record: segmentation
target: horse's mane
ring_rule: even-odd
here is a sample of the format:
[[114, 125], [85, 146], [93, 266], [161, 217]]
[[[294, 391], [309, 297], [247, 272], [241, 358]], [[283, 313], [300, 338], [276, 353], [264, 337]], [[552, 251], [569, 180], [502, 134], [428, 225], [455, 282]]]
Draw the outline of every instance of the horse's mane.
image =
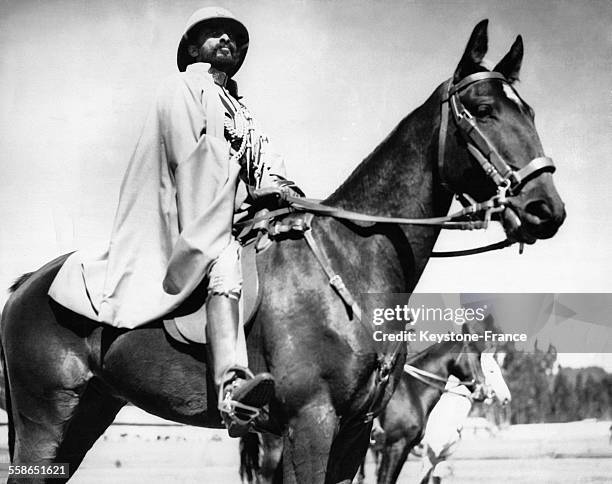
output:
[[35, 272], [29, 272], [23, 274], [17, 278], [9, 288], [9, 293], [13, 293], [28, 280], [34, 273]]
[[[412, 122], [413, 118], [417, 116], [438, 97], [441, 96], [440, 85], [429, 97], [426, 101], [414, 109], [402, 119], [399, 122], [392, 130], [376, 147], [371, 153], [364, 158], [343, 182], [325, 200], [326, 203], [335, 203], [338, 197], [353, 186], [356, 180], [365, 177], [366, 181], [369, 177], [376, 177], [377, 175], [372, 173], [372, 162], [376, 160], [384, 159], [390, 156], [390, 152], [394, 147], [394, 141], [405, 131], [406, 127]], [[436, 107], [439, 104], [435, 103]], [[362, 182], [367, 185], [367, 182]]]

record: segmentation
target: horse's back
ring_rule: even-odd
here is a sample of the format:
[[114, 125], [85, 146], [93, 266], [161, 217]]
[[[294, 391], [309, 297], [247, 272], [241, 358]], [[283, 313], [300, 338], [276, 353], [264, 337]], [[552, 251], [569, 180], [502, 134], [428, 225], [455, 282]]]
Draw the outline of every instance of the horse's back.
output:
[[64, 308], [52, 300], [48, 295], [49, 288], [59, 270], [69, 254], [65, 254], [51, 261], [32, 273], [21, 276], [13, 286], [11, 294], [3, 310], [0, 330], [2, 346], [7, 356], [15, 352], [20, 359], [24, 354], [28, 355], [35, 349], [42, 359], [44, 353], [50, 352], [49, 357], [56, 351], [63, 350], [70, 351], [85, 358], [89, 348], [84, 336], [97, 327], [97, 323]]
[[21, 275], [12, 285], [10, 289], [11, 294], [6, 304], [2, 313], [3, 326], [6, 319], [15, 315], [15, 312], [34, 311], [42, 305], [48, 305], [48, 299], [47, 293], [52, 282], [61, 267], [70, 254], [64, 254], [49, 262], [37, 270], [33, 272]]
[[221, 423], [216, 408], [216, 395], [209, 378], [205, 352], [202, 345], [184, 345], [173, 341], [166, 335], [160, 320], [132, 330], [126, 330], [104, 325], [73, 312], [54, 302], [46, 293], [68, 255], [63, 255], [18, 281], [2, 315], [2, 341], [12, 386], [28, 388], [33, 384], [45, 388], [75, 389], [93, 378], [103, 383], [103, 388], [118, 398], [128, 401], [160, 417], [193, 425], [220, 427]]

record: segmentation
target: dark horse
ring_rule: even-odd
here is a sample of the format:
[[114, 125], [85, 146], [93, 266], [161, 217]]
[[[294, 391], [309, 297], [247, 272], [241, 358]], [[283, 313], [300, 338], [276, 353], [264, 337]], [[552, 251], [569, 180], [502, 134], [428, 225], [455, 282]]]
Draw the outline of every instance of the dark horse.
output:
[[[198, 426], [220, 426], [214, 392], [207, 383], [207, 360], [203, 349], [173, 342], [158, 321], [128, 332], [108, 327], [75, 314], [51, 302], [46, 292], [66, 257], [60, 257], [19, 282], [6, 305], [0, 328], [7, 382], [10, 444], [13, 464], [70, 463], [72, 473], [126, 401], [166, 419]], [[284, 482], [314, 483], [351, 481], [368, 449], [371, 424], [366, 418], [381, 365], [370, 327], [356, 320], [332, 287], [310, 248], [302, 238], [291, 238], [274, 244], [257, 258], [262, 290], [261, 304], [247, 340], [253, 369], [267, 368], [277, 379], [276, 396], [270, 407], [270, 428], [284, 435]], [[499, 183], [487, 174], [459, 131], [459, 122], [440, 123], [449, 112], [448, 83], [442, 84], [421, 107], [403, 119], [397, 127], [327, 200], [327, 204], [371, 214], [437, 218], [448, 213], [453, 192], [466, 193], [480, 202], [497, 194]], [[520, 37], [495, 69], [495, 76], [479, 65], [487, 49], [486, 20], [476, 27], [453, 77], [454, 100], [472, 113], [480, 132], [495, 147], [484, 155], [504, 158], [514, 171], [526, 169], [529, 174], [520, 185], [513, 181], [501, 219], [510, 237], [528, 243], [553, 236], [565, 218], [564, 206], [554, 186], [551, 174], [534, 168], [533, 161], [544, 159], [531, 108], [507, 95], [508, 83], [516, 79], [522, 59], [522, 42]], [[439, 227], [380, 223], [366, 228], [331, 217], [314, 217], [311, 232], [337, 274], [342, 275], [350, 293], [411, 293], [424, 269], [439, 233]], [[399, 354], [384, 396], [388, 399], [402, 370], [405, 355]]]
[[[443, 392], [444, 383], [434, 382], [429, 383], [415, 379], [412, 375], [405, 373], [399, 382], [393, 395], [388, 404], [379, 417], [380, 424], [384, 433], [384, 441], [374, 449], [377, 463], [377, 484], [392, 484], [396, 482], [409, 453], [415, 445], [419, 443], [423, 437], [428, 417], [433, 408], [439, 400]], [[420, 353], [410, 362], [414, 367], [427, 371], [440, 377], [445, 380], [450, 374], [464, 380], [449, 363], [457, 354], [444, 354], [445, 348], [439, 347], [433, 351]], [[479, 357], [481, 353], [471, 353], [472, 358], [475, 354]], [[480, 359], [477, 365], [480, 369]]]
[[[381, 444], [374, 446], [377, 464], [377, 484], [392, 484], [397, 482], [403, 466], [409, 454], [416, 444], [422, 441], [430, 414], [442, 395], [444, 383], [435, 380], [433, 374], [444, 380], [454, 372], [434, 354], [423, 352], [414, 357], [410, 363], [414, 367], [428, 371], [431, 375], [421, 374], [408, 367], [388, 404], [379, 417], [380, 427], [379, 431], [383, 436]], [[503, 378], [501, 370], [495, 361], [491, 359], [484, 367], [478, 362], [479, 369], [485, 374], [485, 383], [486, 393], [472, 392], [472, 399], [477, 401], [484, 397], [490, 400], [494, 398], [502, 405], [507, 405], [511, 398], [510, 392]], [[435, 451], [425, 448], [424, 462], [428, 464], [421, 469], [420, 479], [422, 483], [430, 482], [432, 472], [437, 464], [449, 456], [448, 448], [441, 452], [439, 448]]]
[[[383, 469], [394, 468], [388, 461], [389, 454], [388, 446], [409, 435], [409, 444], [408, 450], [422, 439], [427, 416], [442, 394], [438, 386], [444, 387], [444, 383], [437, 382], [433, 386], [425, 384], [404, 373], [400, 379], [393, 395], [380, 416], [380, 421], [384, 431], [383, 443], [376, 440], [373, 446], [379, 469], [379, 482], [396, 482], [380, 479], [388, 473]], [[454, 340], [435, 344], [409, 358], [410, 364], [421, 370], [435, 374], [445, 381], [451, 374], [463, 382], [472, 382], [467, 386], [474, 394], [483, 398], [489, 394], [485, 386], [485, 378], [480, 362], [480, 355], [485, 347], [477, 342], [461, 343]], [[251, 433], [240, 439], [240, 474], [243, 481], [260, 484], [273, 484], [282, 483], [282, 470], [279, 464], [281, 460], [283, 444], [282, 439], [275, 435]], [[481, 328], [465, 326], [466, 332], [482, 333]], [[359, 478], [355, 482], [363, 482], [365, 461], [360, 470]]]

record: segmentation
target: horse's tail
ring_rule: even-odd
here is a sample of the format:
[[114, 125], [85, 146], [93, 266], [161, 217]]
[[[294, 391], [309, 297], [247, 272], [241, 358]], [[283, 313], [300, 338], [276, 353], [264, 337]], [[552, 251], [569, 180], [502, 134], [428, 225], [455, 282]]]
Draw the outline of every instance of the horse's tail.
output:
[[15, 428], [12, 413], [12, 409], [10, 393], [10, 388], [4, 351], [3, 347], [0, 340], [0, 355], [2, 375], [2, 380], [4, 384], [4, 388], [3, 397], [0, 401], [3, 405], [3, 407], [7, 414], [8, 424], [8, 439], [10, 462], [13, 463], [15, 442]]
[[260, 469], [260, 461], [259, 457], [260, 451], [260, 438], [259, 434], [253, 433], [248, 433], [240, 439], [240, 467], [239, 471], [241, 480], [249, 484], [253, 484], [255, 481], [256, 474]]

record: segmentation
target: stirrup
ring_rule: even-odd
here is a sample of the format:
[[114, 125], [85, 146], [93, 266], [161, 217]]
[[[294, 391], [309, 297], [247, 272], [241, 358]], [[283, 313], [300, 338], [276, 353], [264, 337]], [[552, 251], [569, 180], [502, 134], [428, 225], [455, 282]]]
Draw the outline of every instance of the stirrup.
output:
[[254, 379], [255, 375], [247, 368], [239, 366], [231, 366], [224, 372], [218, 395], [218, 409], [223, 416], [239, 426], [248, 428], [259, 416], [261, 412], [261, 408], [246, 404], [233, 399], [232, 396], [233, 392], [231, 387], [237, 378], [244, 380], [245, 384], [250, 380]]

